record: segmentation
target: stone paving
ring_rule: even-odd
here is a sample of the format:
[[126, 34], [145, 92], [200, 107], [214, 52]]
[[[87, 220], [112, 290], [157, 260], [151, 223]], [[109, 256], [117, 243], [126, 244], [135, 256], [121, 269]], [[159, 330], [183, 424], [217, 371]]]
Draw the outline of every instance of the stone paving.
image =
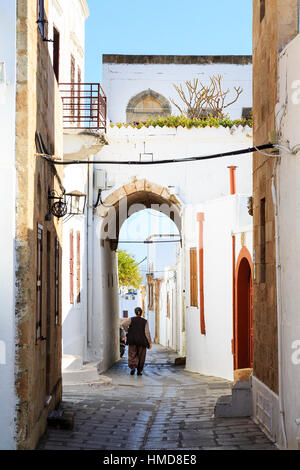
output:
[[155, 345], [147, 354], [146, 365], [143, 376], [129, 376], [126, 355], [104, 375], [112, 380], [101, 383], [68, 385], [64, 386], [64, 393], [61, 408], [75, 412], [75, 425], [72, 431], [49, 429], [39, 444], [38, 449], [59, 450], [181, 450], [277, 450], [274, 445], [249, 418], [213, 418], [213, 412], [215, 404], [219, 396], [230, 393], [232, 384], [226, 380], [188, 372], [181, 366], [174, 366], [174, 353]]

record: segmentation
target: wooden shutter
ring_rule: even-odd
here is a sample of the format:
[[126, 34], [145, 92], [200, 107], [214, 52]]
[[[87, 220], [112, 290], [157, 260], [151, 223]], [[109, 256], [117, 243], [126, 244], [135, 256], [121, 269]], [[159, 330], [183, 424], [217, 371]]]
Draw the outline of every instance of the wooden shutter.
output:
[[73, 230], [71, 230], [70, 233], [69, 249], [70, 249], [69, 261], [70, 269], [70, 276], [69, 280], [70, 288], [70, 304], [74, 304], [74, 239]]
[[37, 230], [37, 273], [36, 296], [36, 339], [40, 339], [42, 336], [42, 322], [43, 306], [42, 277], [43, 255], [43, 227], [40, 225], [38, 225]]
[[167, 294], [167, 318], [171, 319], [170, 318], [170, 297], [168, 292]]
[[58, 325], [59, 323], [60, 300], [59, 298], [60, 292], [60, 284], [59, 286], [60, 280], [60, 247], [59, 240], [60, 239], [56, 238], [55, 247], [55, 324]]
[[56, 77], [58, 84], [59, 82], [59, 75], [60, 55], [60, 35], [57, 29], [54, 26], [53, 31], [53, 65], [54, 73]]
[[77, 303], [80, 303], [81, 299], [81, 245], [80, 247], [81, 241], [80, 237], [80, 233], [78, 230], [77, 235], [77, 247], [76, 266], [76, 275], [77, 295]]
[[70, 108], [72, 121], [74, 121], [75, 111], [75, 59], [72, 54], [71, 57], [71, 68], [70, 72], [71, 80], [71, 99]]
[[77, 96], [77, 100], [78, 114], [77, 112], [78, 121], [80, 124], [81, 116], [81, 87], [82, 77], [81, 70], [78, 66], [78, 87]]
[[204, 219], [205, 221], [204, 213], [197, 213], [197, 219], [199, 223], [199, 281], [200, 303], [200, 322], [201, 334], [205, 335], [206, 333], [205, 321], [204, 308]]
[[44, 0], [37, 0], [37, 16], [38, 20], [37, 21], [40, 32], [43, 38], [44, 38], [45, 34], [45, 13]]
[[194, 307], [198, 307], [198, 286], [197, 265], [197, 250], [196, 248], [192, 248], [191, 250], [190, 248], [190, 305]]

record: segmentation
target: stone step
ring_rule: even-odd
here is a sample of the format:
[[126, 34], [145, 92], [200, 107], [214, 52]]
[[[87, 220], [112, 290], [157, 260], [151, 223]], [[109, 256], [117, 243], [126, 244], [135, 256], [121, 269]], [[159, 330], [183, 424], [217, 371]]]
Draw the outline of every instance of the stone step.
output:
[[71, 385], [84, 384], [99, 383], [97, 384], [104, 383], [102, 384], [110, 383], [112, 380], [107, 377], [99, 374], [97, 367], [97, 363], [90, 363], [85, 365], [79, 370], [65, 370], [62, 375], [63, 379], [63, 385]]
[[252, 390], [251, 381], [239, 381], [233, 386], [232, 391], [232, 395], [221, 396], [218, 400], [215, 407], [214, 416], [217, 417], [248, 417], [252, 416]]
[[62, 371], [72, 371], [81, 370], [83, 366], [83, 361], [81, 356], [69, 355], [63, 355], [62, 358]]

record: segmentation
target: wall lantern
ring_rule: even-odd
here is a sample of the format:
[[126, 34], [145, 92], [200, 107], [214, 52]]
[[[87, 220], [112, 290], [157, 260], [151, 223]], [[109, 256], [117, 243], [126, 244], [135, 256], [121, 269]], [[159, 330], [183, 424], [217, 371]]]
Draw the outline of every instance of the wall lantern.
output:
[[75, 190], [69, 193], [58, 194], [55, 190], [51, 190], [48, 194], [48, 202], [49, 210], [45, 220], [50, 220], [52, 215], [58, 218], [62, 218], [67, 215], [73, 216], [76, 215], [83, 215], [84, 213], [86, 202], [87, 195]]
[[69, 215], [83, 215], [85, 210], [86, 202], [86, 194], [80, 192], [80, 191], [75, 190], [71, 192], [66, 194], [67, 201], [68, 211], [67, 211]]

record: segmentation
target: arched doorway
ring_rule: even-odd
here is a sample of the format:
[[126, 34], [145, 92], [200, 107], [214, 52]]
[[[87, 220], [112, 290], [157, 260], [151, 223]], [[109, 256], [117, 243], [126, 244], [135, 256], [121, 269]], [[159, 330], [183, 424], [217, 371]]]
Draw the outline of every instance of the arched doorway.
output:
[[[133, 178], [130, 182], [112, 191], [95, 209], [95, 215], [97, 219], [96, 234], [93, 253], [94, 257], [93, 296], [93, 314], [90, 327], [91, 334], [95, 336], [95, 348], [101, 358], [98, 369], [104, 371], [119, 359], [119, 303], [118, 275], [117, 254], [121, 227], [127, 219], [133, 215], [146, 209], [150, 209], [169, 217], [176, 225], [179, 233], [181, 233], [181, 213], [182, 207], [180, 202], [174, 194], [170, 193], [168, 189], [144, 179]], [[159, 286], [154, 286], [158, 288], [153, 290], [154, 297]]]
[[253, 367], [253, 301], [252, 297], [253, 275], [252, 276], [253, 266], [251, 256], [247, 248], [243, 247], [239, 256], [236, 269], [236, 284], [235, 288], [236, 298], [236, 307], [234, 323], [234, 342], [235, 346], [234, 357], [234, 369], [245, 369]]

